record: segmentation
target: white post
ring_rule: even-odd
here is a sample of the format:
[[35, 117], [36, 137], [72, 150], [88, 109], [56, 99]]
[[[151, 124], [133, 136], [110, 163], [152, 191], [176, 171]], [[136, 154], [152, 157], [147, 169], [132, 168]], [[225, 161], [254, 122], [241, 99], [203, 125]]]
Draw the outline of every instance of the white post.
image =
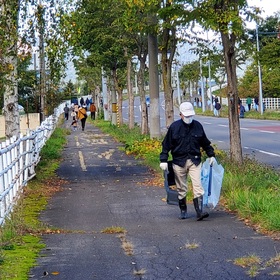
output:
[[200, 67], [201, 83], [201, 91], [202, 107], [202, 112], [205, 112], [205, 108], [204, 95], [204, 84], [202, 72], [202, 61], [200, 58]]
[[138, 95], [138, 86], [137, 73], [135, 75], [135, 94]]
[[[262, 84], [262, 80], [261, 67], [260, 62], [258, 57], [258, 69], [259, 85], [259, 105], [261, 116], [263, 113], [263, 101]], [[258, 28], [258, 24], [256, 24], [256, 32], [257, 48], [257, 52], [259, 56], [259, 45]]]
[[[105, 74], [103, 68], [102, 69], [102, 98], [104, 113], [104, 120], [107, 121], [109, 120], [108, 105], [108, 101], [107, 84], [107, 80], [105, 76]], [[105, 107], [106, 104], [106, 109]]]
[[209, 77], [209, 91], [210, 95], [209, 97], [211, 102], [210, 103], [210, 107], [211, 111], [213, 111], [213, 107], [212, 96], [212, 92], [211, 77], [211, 63], [209, 59], [208, 63]]
[[181, 103], [181, 99], [180, 88], [179, 73], [179, 69], [177, 65], [176, 70], [177, 85], [177, 90], [178, 102], [179, 106]]

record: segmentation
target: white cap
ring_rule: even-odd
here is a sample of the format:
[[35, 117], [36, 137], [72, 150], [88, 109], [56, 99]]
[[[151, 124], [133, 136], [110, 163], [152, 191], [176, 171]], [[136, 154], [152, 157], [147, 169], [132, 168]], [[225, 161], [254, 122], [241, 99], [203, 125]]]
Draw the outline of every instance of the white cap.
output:
[[191, 116], [195, 115], [195, 112], [193, 106], [190, 102], [183, 102], [182, 104], [181, 102], [180, 109], [180, 113], [185, 116], [188, 117], [186, 116]]

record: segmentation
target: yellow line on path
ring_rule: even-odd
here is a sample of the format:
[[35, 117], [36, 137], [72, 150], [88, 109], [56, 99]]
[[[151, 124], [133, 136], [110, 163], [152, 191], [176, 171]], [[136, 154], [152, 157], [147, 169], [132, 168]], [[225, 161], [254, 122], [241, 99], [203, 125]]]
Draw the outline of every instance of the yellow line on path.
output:
[[79, 151], [79, 155], [80, 165], [81, 165], [82, 171], [87, 171], [86, 166], [85, 164], [83, 155], [81, 151]]

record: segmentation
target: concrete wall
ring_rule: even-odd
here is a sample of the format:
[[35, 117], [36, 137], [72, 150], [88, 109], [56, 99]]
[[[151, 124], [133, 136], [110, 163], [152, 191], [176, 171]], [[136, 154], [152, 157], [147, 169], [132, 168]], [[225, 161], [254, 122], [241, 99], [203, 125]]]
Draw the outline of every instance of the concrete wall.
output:
[[[33, 130], [40, 126], [40, 117], [39, 113], [30, 113], [29, 115], [28, 113], [29, 123], [29, 129]], [[26, 134], [28, 127], [28, 121], [27, 116], [25, 113], [24, 115], [20, 115], [20, 127], [21, 133]], [[0, 137], [5, 137], [5, 118], [2, 114], [0, 117]]]

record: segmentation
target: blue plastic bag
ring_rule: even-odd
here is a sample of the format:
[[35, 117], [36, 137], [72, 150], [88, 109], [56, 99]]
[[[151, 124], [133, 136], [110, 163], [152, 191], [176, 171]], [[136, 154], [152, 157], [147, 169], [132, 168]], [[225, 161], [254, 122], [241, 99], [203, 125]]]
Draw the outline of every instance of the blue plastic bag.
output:
[[219, 165], [216, 161], [211, 168], [209, 162], [209, 159], [208, 159], [202, 164], [201, 175], [201, 182], [204, 189], [203, 204], [207, 207], [211, 208], [212, 209], [216, 207], [219, 201], [222, 184], [224, 172], [224, 169], [220, 163]]

